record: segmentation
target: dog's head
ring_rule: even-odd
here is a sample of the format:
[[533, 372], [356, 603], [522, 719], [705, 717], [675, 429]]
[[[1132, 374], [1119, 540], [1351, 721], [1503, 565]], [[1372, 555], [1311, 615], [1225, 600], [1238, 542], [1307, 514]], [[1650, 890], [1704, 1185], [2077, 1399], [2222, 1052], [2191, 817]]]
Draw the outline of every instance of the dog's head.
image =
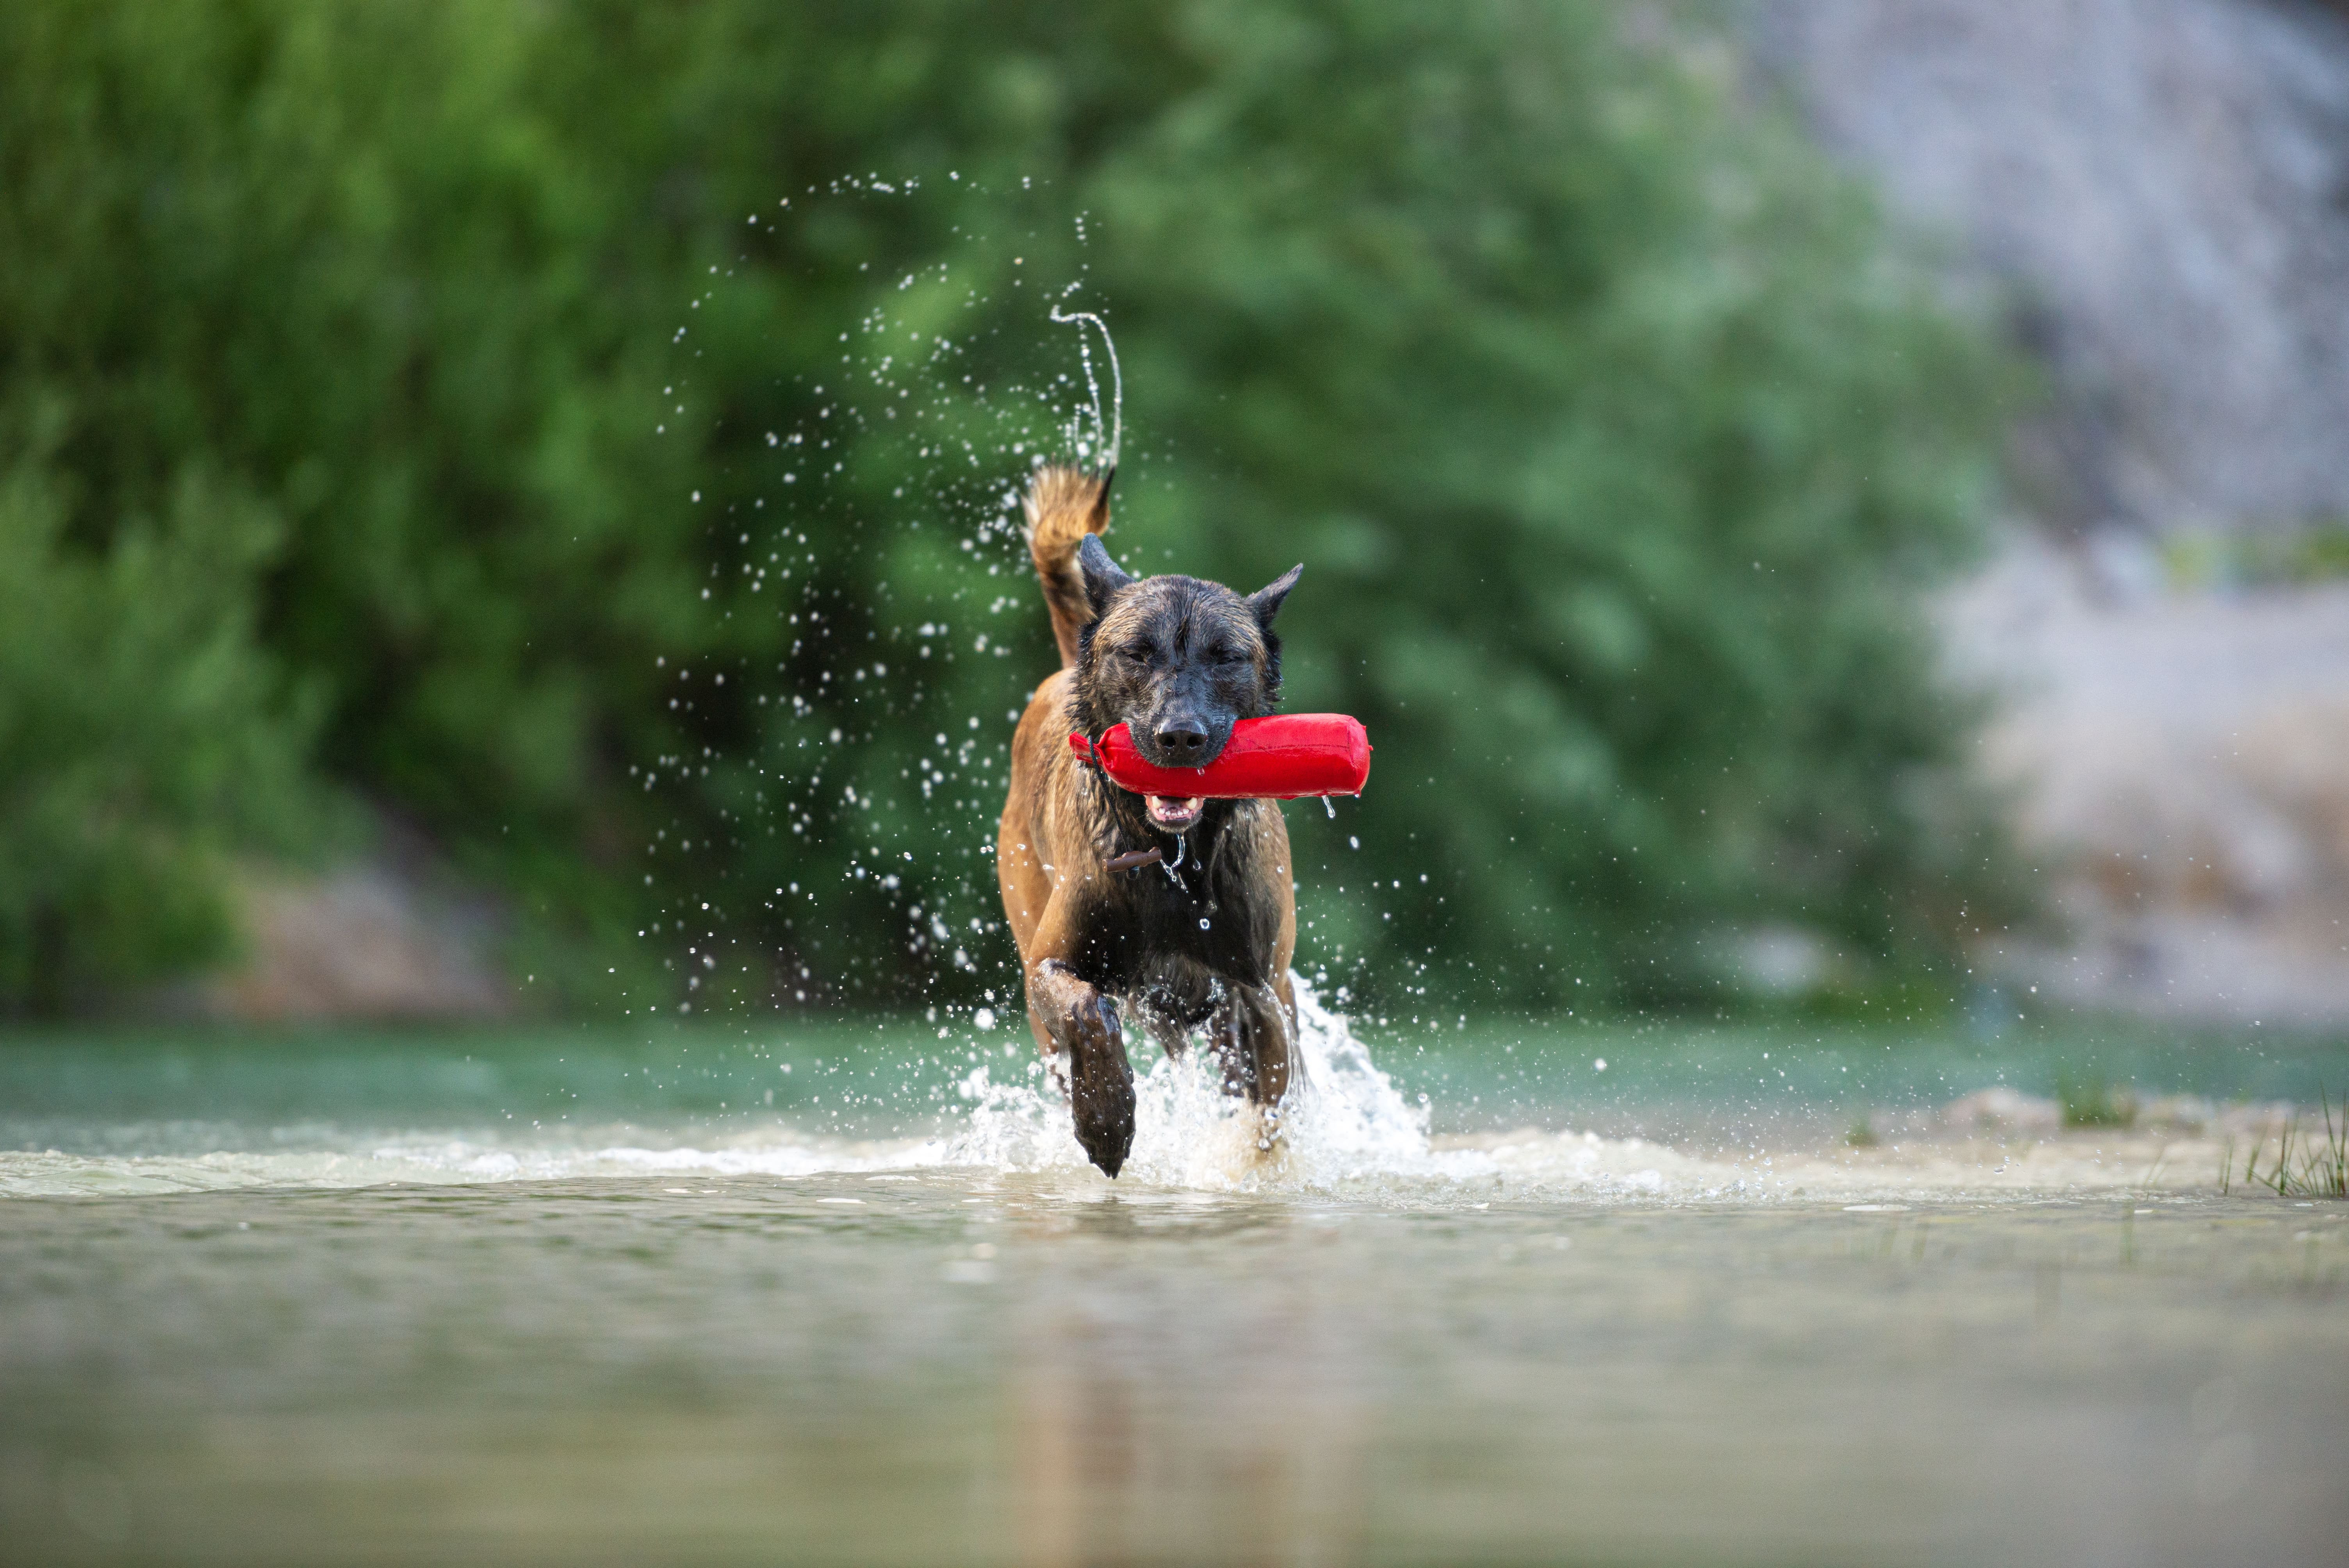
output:
[[[1280, 684], [1280, 648], [1272, 624], [1303, 568], [1299, 565], [1254, 594], [1243, 595], [1216, 583], [1174, 574], [1136, 580], [1119, 569], [1096, 535], [1086, 535], [1078, 558], [1093, 618], [1081, 635], [1073, 686], [1078, 722], [1092, 737], [1124, 722], [1143, 758], [1162, 767], [1203, 768], [1221, 754], [1238, 719], [1268, 716], [1278, 706]], [[1145, 799], [1151, 824], [1169, 832], [1182, 832], [1199, 821], [1206, 803], [1197, 798], [1152, 797]]]

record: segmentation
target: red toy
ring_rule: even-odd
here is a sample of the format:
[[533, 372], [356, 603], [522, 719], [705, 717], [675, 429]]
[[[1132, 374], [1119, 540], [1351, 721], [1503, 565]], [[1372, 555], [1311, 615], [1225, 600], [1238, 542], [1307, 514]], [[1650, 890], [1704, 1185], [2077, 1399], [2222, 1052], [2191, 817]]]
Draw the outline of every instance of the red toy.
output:
[[1134, 793], [1181, 798], [1275, 798], [1286, 799], [1308, 796], [1360, 795], [1368, 776], [1371, 748], [1363, 725], [1347, 715], [1305, 714], [1238, 720], [1223, 752], [1205, 769], [1163, 768], [1146, 761], [1138, 751], [1124, 723], [1110, 728], [1096, 745], [1079, 733], [1068, 737], [1072, 752], [1100, 766], [1112, 781]]

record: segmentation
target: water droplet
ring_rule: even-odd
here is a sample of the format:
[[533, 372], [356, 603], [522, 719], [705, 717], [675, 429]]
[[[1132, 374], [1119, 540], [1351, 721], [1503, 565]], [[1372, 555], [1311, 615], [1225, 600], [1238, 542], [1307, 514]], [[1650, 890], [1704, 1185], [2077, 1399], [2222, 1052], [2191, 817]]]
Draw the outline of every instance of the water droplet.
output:
[[1204, 931], [1210, 929], [1210, 921], [1205, 917], [1199, 920], [1199, 928]]
[[1330, 820], [1334, 820], [1336, 814], [1333, 799], [1328, 796], [1322, 796], [1326, 814]]

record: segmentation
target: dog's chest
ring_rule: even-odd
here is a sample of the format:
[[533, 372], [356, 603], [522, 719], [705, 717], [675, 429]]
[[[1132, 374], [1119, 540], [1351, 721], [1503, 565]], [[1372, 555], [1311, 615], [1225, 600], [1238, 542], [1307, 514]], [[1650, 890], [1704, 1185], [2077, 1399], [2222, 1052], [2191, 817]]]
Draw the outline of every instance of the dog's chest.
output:
[[1236, 978], [1260, 979], [1270, 960], [1278, 914], [1267, 908], [1259, 881], [1234, 875], [1228, 867], [1194, 868], [1188, 875], [1153, 864], [1109, 874], [1110, 881], [1088, 923], [1088, 944], [1112, 981], [1132, 980], [1157, 958], [1188, 956], [1217, 973]]

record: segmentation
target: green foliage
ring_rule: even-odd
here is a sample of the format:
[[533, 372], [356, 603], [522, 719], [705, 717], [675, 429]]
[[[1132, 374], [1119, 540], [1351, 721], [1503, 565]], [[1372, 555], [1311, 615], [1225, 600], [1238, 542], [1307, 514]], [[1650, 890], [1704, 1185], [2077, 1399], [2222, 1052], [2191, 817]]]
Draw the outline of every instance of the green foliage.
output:
[[16, 1006], [53, 1013], [98, 996], [109, 984], [222, 956], [233, 940], [221, 890], [226, 853], [234, 843], [286, 843], [302, 813], [305, 725], [286, 706], [271, 664], [252, 638], [253, 578], [276, 531], [264, 509], [201, 470], [183, 471], [158, 516], [125, 519], [100, 556], [61, 548], [66, 506], [41, 467], [21, 463], [0, 479], [0, 995]]
[[[1209, 83], [1100, 191], [1103, 232], [1131, 244], [1133, 267], [1108, 275], [1135, 377], [1224, 471], [1182, 495], [1182, 529], [1250, 582], [1300, 556], [1311, 564], [1290, 613], [1295, 704], [1359, 713], [1381, 745], [1360, 836], [1404, 887], [1353, 905], [1351, 928], [1390, 953], [1400, 932], [1443, 929], [1543, 992], [1679, 989], [1704, 972], [1692, 945], [1723, 922], [1815, 923], [1878, 955], [1908, 957], [1953, 924], [1982, 842], [1940, 779], [1970, 715], [1934, 686], [1916, 593], [1971, 547], [1982, 499], [1997, 368], [1897, 267], [1866, 204], [1773, 119], [1735, 109], [1725, 81], [1614, 46], [1609, 13], [1501, 6], [1381, 12], [1345, 26], [1307, 27], [1247, 12], [1248, 66]], [[1290, 90], [1302, 80], [1392, 85], [1341, 102]], [[1243, 201], [1191, 177], [1200, 166], [1249, 170]]]
[[2068, 1128], [2127, 1127], [2134, 1122], [2137, 1100], [2125, 1087], [2116, 1088], [2098, 1070], [2077, 1071], [2066, 1067], [2058, 1073], [2055, 1094], [2061, 1109], [2063, 1124]]
[[2185, 533], [2162, 542], [2160, 562], [2173, 583], [2196, 588], [2333, 582], [2349, 577], [2349, 519], [2324, 517], [2306, 521], [2290, 530], [2262, 530], [2241, 534]]
[[[1562, 997], [1684, 989], [1724, 927], [1798, 920], [1905, 965], [1928, 961], [1989, 888], [1984, 841], [1947, 769], [1971, 715], [1935, 686], [1915, 595], [1972, 542], [1998, 367], [1924, 298], [1861, 199], [1770, 115], [1744, 106], [1710, 51], [1627, 43], [1612, 7], [1373, 4], [622, 5], [31, 0], [0, 16], [0, 456], [31, 571], [129, 595], [167, 537], [226, 565], [154, 583], [150, 657], [171, 668], [216, 648], [217, 743], [181, 760], [140, 705], [86, 704], [86, 730], [10, 763], [61, 801], [90, 800], [67, 754], [140, 743], [157, 779], [95, 814], [127, 843], [239, 843], [304, 759], [314, 796], [354, 789], [398, 805], [513, 897], [533, 969], [674, 1001], [662, 966], [720, 954], [710, 988], [752, 1000], [831, 988], [1002, 990], [1009, 973], [985, 851], [1011, 711], [1053, 658], [1002, 499], [1074, 404], [1073, 338], [1044, 315], [1071, 282], [1112, 322], [1131, 397], [1117, 545], [1130, 565], [1257, 583], [1302, 558], [1308, 577], [1284, 614], [1291, 707], [1360, 712], [1379, 748], [1371, 794], [1335, 824], [1296, 812], [1313, 958], [1400, 984], [1447, 954], [1516, 993]], [[170, 919], [134, 943], [9, 861], [0, 907], [35, 909], [92, 975], [150, 972], [201, 956], [211, 916]], [[191, 847], [171, 851], [189, 910], [213, 909]], [[47, 678], [9, 655], [0, 702], [21, 702]]]

